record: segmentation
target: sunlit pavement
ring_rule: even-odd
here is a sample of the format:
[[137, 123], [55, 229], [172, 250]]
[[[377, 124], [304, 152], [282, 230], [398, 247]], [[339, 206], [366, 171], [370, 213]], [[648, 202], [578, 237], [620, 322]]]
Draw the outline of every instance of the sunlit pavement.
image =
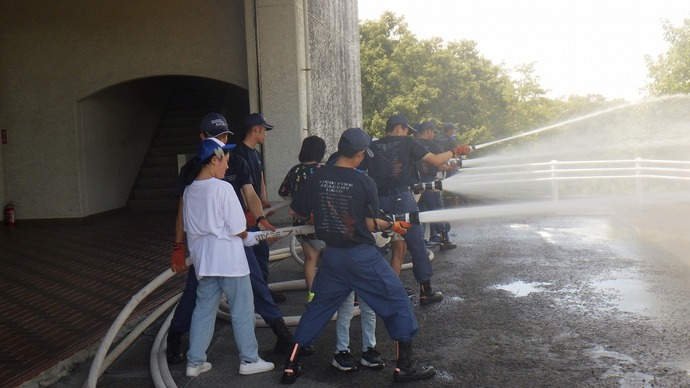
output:
[[[485, 387], [690, 387], [690, 322], [687, 318], [690, 305], [690, 258], [688, 254], [687, 220], [662, 216], [688, 209], [671, 207], [615, 216], [556, 215], [547, 217], [516, 216], [454, 223], [451, 236], [459, 249], [435, 253], [433, 286], [445, 294], [444, 302], [420, 308], [417, 298], [412, 301], [421, 329], [414, 343], [415, 358], [420, 364], [433, 364], [437, 371], [435, 378], [412, 386]], [[269, 329], [257, 329], [261, 356], [276, 363], [276, 370], [252, 376], [239, 376], [237, 354], [229, 324], [219, 319], [209, 357], [214, 369], [193, 379], [184, 376], [184, 364], [170, 367], [178, 387], [213, 387], [240, 384], [247, 387], [279, 386], [283, 357], [271, 353], [275, 338]], [[387, 337], [380, 321], [377, 330], [379, 351], [388, 362], [385, 369], [342, 372], [330, 366], [334, 345], [334, 325], [330, 323], [316, 344], [317, 354], [304, 359], [304, 374], [294, 386], [315, 387], [346, 386], [391, 386], [394, 363], [394, 342]], [[98, 386], [112, 387], [153, 386], [148, 369], [149, 352], [157, 330], [152, 328], [103, 375]], [[285, 259], [272, 266], [272, 282], [301, 278], [301, 269], [293, 259]], [[288, 293], [289, 301], [282, 305], [286, 315], [298, 315], [303, 309], [306, 295], [303, 290]], [[76, 387], [85, 380], [91, 362], [85, 362], [55, 387]], [[359, 318], [354, 318], [351, 329], [351, 348], [357, 360], [360, 353]], [[412, 271], [407, 270], [401, 276], [406, 285], [415, 288]]]

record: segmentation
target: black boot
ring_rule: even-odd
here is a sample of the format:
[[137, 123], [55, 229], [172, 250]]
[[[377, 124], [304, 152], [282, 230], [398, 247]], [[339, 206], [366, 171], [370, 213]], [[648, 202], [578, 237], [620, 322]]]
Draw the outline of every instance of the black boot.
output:
[[431, 287], [429, 282], [424, 283], [420, 284], [420, 306], [429, 305], [443, 300], [443, 294], [440, 292], [434, 292]]
[[397, 363], [393, 377], [394, 381], [398, 383], [421, 380], [425, 380], [433, 377], [435, 373], [435, 370], [433, 366], [415, 366], [412, 357], [412, 342], [405, 342], [399, 341], [396, 343], [398, 356]]
[[456, 249], [457, 245], [453, 243], [449, 240], [448, 232], [442, 232], [440, 233], [441, 241], [440, 250], [449, 250]]
[[184, 357], [180, 348], [181, 346], [181, 341], [182, 333], [171, 330], [168, 331], [167, 338], [167, 345], [166, 352], [167, 360], [169, 364], [179, 364], [184, 361]]
[[301, 374], [301, 367], [300, 363], [302, 355], [302, 350], [299, 344], [295, 344], [291, 352], [285, 362], [284, 370], [282, 376], [281, 380], [282, 384], [293, 384], [296, 380]]
[[287, 326], [282, 318], [270, 324], [270, 326], [277, 338], [277, 341], [273, 350], [277, 353], [286, 353], [293, 349], [295, 343], [293, 334]]
[[270, 291], [271, 295], [272, 298], [275, 303], [281, 303], [286, 301], [288, 299], [287, 298], [286, 294], [272, 291]]

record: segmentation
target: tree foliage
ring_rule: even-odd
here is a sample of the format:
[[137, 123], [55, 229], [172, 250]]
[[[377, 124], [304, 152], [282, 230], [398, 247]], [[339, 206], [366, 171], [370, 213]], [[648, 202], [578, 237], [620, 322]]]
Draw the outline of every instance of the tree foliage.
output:
[[661, 54], [657, 56], [656, 60], [649, 56], [645, 56], [649, 77], [653, 81], [647, 86], [652, 95], [659, 95], [685, 93], [690, 93], [690, 19], [685, 19], [682, 25], [678, 27], [673, 26], [668, 20], [664, 21], [663, 28], [665, 32], [664, 37], [670, 46], [665, 54]]
[[432, 119], [438, 126], [445, 122], [453, 122], [461, 128], [460, 141], [476, 144], [512, 136], [554, 121], [585, 108], [593, 109], [606, 102], [602, 96], [572, 97], [566, 100], [550, 100], [534, 72], [534, 64], [528, 64], [509, 70], [493, 63], [479, 52], [476, 42], [471, 40], [445, 42], [440, 38], [420, 40], [409, 30], [404, 18], [386, 11], [378, 20], [368, 20], [360, 23], [360, 58], [361, 64], [364, 129], [374, 136], [382, 136], [387, 117], [395, 113], [405, 114], [412, 123]]

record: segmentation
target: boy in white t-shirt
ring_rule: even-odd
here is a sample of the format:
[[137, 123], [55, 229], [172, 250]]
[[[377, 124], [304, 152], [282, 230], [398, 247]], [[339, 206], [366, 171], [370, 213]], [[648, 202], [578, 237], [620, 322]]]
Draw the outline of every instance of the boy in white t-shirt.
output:
[[226, 294], [231, 310], [233, 333], [239, 352], [241, 362], [239, 373], [245, 375], [273, 370], [274, 365], [261, 359], [258, 354], [258, 344], [254, 333], [255, 321], [253, 295], [249, 277], [249, 269], [243, 246], [256, 245], [256, 232], [247, 232], [244, 213], [232, 186], [222, 180], [228, 167], [228, 151], [235, 145], [226, 145], [214, 138], [207, 138], [201, 142], [197, 151], [198, 168], [199, 172], [196, 179], [185, 189], [183, 197], [184, 207], [183, 216], [190, 254], [199, 281], [197, 289], [197, 300], [192, 319], [190, 331], [190, 346], [187, 356], [188, 362], [186, 372], [187, 376], [196, 376], [211, 369], [211, 364], [206, 361], [206, 351], [213, 337], [217, 309], [222, 293]]

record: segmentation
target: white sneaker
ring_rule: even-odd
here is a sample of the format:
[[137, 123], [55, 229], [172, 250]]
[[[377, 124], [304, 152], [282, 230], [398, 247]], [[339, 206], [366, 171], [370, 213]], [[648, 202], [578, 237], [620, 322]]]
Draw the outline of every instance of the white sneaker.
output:
[[191, 377], [195, 377], [204, 372], [211, 370], [212, 366], [212, 364], [208, 362], [204, 362], [204, 363], [200, 365], [196, 365], [192, 363], [188, 363], [186, 369], [186, 376]]
[[274, 364], [270, 362], [265, 361], [260, 358], [257, 362], [251, 363], [243, 363], [240, 365], [239, 374], [244, 375], [249, 375], [269, 371], [274, 369]]

